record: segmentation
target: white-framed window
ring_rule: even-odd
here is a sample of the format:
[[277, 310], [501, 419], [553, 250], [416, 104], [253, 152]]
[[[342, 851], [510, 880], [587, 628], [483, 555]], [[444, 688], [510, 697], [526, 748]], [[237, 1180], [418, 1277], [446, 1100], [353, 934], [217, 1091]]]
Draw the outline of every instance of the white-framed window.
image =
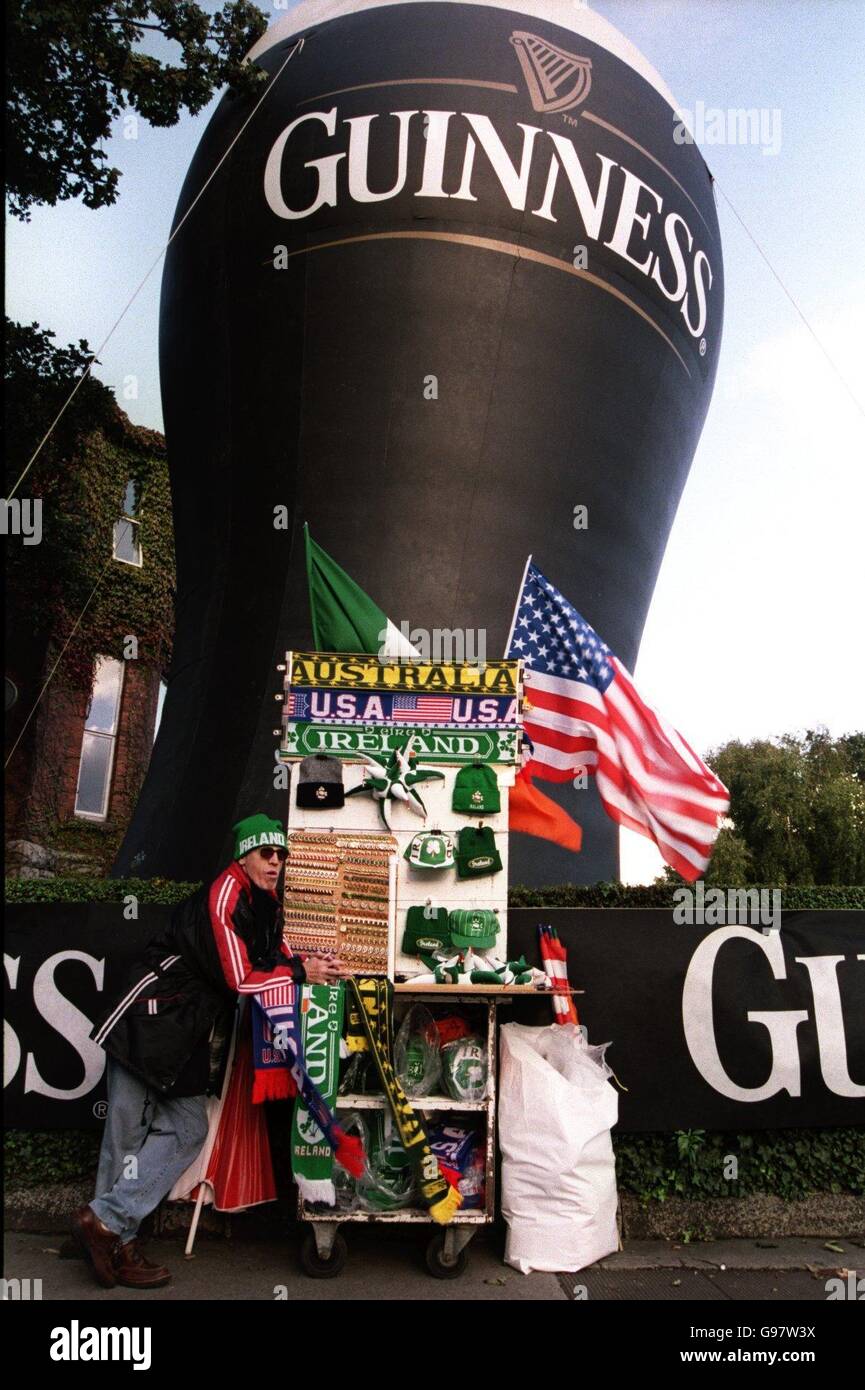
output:
[[75, 815], [86, 819], [103, 820], [107, 817], [124, 675], [124, 663], [113, 658], [98, 656], [93, 688], [85, 720], [75, 804]]
[[136, 484], [131, 479], [127, 484], [124, 496], [122, 517], [114, 524], [113, 545], [113, 559], [141, 568], [143, 564], [142, 551], [139, 538], [140, 524], [138, 517], [139, 496]]

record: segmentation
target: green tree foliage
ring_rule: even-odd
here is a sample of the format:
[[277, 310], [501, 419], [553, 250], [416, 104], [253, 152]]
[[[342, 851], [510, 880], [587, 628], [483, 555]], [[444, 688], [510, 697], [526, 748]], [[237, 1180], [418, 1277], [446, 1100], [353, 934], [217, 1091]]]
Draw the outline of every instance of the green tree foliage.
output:
[[865, 884], [865, 734], [857, 732], [833, 740], [825, 729], [809, 730], [802, 736], [789, 734], [775, 740], [733, 741], [706, 755], [706, 760], [730, 790], [732, 828], [722, 832], [705, 881], [718, 884], [763, 883], [779, 885]]
[[[224, 83], [248, 94], [268, 79], [260, 68], [242, 63], [247, 51], [267, 27], [264, 14], [247, 0], [233, 0], [212, 16], [189, 0], [6, 0], [7, 73], [6, 172], [10, 209], [16, 217], [27, 221], [30, 207], [81, 196], [86, 206], [96, 208], [116, 201], [119, 170], [108, 165], [103, 145], [111, 133], [111, 124], [128, 107], [155, 126], [173, 126], [184, 109], [193, 114], [201, 110]], [[151, 32], [178, 46], [179, 63], [162, 62], [139, 48]]]
[[[717, 839], [709, 868], [703, 877], [705, 882], [714, 886], [733, 887], [744, 886], [754, 883], [753, 856], [743, 837], [730, 827], [723, 827]], [[671, 871], [671, 878], [679, 882], [679, 876]]]

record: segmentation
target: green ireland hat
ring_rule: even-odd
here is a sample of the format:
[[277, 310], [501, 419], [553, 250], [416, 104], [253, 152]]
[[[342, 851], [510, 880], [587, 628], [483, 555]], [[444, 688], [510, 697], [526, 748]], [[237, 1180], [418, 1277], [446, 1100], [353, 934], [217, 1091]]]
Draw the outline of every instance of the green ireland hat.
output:
[[271, 845], [286, 848], [285, 834], [280, 822], [260, 813], [248, 817], [235, 824], [232, 828], [234, 836], [234, 858], [240, 859], [252, 850], [261, 846]]
[[409, 955], [431, 953], [440, 948], [450, 947], [450, 937], [447, 908], [425, 907], [419, 905], [407, 908], [405, 928], [402, 944], [402, 952]]
[[483, 950], [494, 947], [499, 927], [499, 921], [494, 911], [490, 909], [455, 909], [450, 912], [449, 921], [451, 940], [456, 947]]
[[461, 879], [490, 875], [502, 870], [502, 861], [496, 845], [494, 833], [490, 827], [469, 825], [462, 828], [458, 833], [456, 854], [457, 876]]
[[453, 791], [452, 810], [466, 814], [494, 814], [500, 812], [500, 794], [494, 768], [481, 762], [476, 762], [460, 769], [455, 779]]

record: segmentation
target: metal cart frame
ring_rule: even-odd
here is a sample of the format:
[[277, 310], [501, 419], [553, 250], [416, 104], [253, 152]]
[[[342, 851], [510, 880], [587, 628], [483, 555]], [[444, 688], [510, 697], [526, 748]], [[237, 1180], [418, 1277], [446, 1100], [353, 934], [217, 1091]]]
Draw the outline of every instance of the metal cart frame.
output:
[[[463, 1272], [467, 1261], [467, 1247], [479, 1227], [488, 1225], [494, 1220], [496, 1200], [495, 1176], [497, 1081], [497, 1015], [500, 1005], [516, 994], [535, 993], [531, 987], [412, 986], [410, 982], [395, 985], [395, 995], [401, 998], [440, 1000], [460, 1004], [486, 1005], [488, 1092], [485, 1100], [460, 1102], [441, 1095], [412, 1099], [413, 1106], [424, 1118], [438, 1114], [466, 1112], [486, 1114], [485, 1201], [483, 1209], [460, 1212], [445, 1226], [438, 1226], [423, 1208], [407, 1208], [390, 1213], [348, 1210], [335, 1217], [333, 1208], [317, 1209], [298, 1198], [298, 1218], [307, 1224], [301, 1254], [303, 1268], [310, 1277], [336, 1277], [345, 1263], [348, 1248], [339, 1232], [342, 1225], [352, 1223], [426, 1224], [436, 1227], [426, 1251], [427, 1270], [436, 1278], [455, 1278]], [[384, 1095], [338, 1095], [336, 1110], [386, 1109], [389, 1103]]]

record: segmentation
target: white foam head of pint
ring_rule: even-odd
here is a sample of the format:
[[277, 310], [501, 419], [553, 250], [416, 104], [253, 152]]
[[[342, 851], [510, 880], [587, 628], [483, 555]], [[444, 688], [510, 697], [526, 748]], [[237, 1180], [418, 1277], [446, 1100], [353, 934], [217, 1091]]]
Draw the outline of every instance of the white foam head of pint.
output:
[[[674, 97], [658, 73], [629, 40], [609, 22], [578, 0], [438, 0], [439, 3], [454, 4], [468, 3], [506, 10], [532, 18], [545, 20], [588, 40], [605, 49], [625, 63], [646, 80], [675, 110], [679, 109]], [[397, 5], [405, 6], [417, 3], [429, 3], [429, 0], [302, 0], [297, 6], [266, 31], [249, 53], [249, 59], [256, 59], [273, 46], [312, 26], [366, 10]]]

